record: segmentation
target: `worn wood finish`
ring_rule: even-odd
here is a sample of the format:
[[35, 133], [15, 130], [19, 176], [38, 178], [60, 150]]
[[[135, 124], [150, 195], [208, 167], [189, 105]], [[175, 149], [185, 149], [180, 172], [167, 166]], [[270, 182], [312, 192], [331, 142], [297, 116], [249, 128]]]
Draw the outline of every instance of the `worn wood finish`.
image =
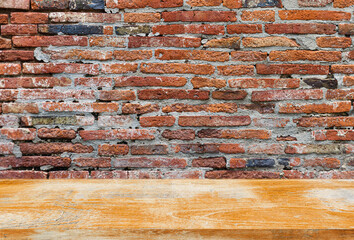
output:
[[159, 239], [354, 239], [354, 182], [350, 180], [0, 180], [0, 239]]

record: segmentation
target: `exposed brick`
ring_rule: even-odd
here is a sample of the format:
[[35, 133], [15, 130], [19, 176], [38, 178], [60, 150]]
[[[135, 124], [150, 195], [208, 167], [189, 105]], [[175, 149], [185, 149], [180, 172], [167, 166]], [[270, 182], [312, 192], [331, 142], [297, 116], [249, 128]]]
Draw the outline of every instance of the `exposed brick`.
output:
[[319, 145], [315, 144], [293, 144], [286, 147], [285, 152], [288, 154], [314, 154], [312, 153], [319, 154], [340, 154], [344, 153], [345, 150], [343, 145], [337, 144], [323, 144]]
[[201, 39], [199, 38], [193, 38], [171, 37], [144, 37], [132, 36], [128, 38], [129, 40], [128, 46], [129, 48], [150, 47], [184, 47], [188, 48], [193, 47], [199, 47], [201, 44]]
[[263, 61], [267, 59], [268, 54], [265, 52], [244, 51], [243, 51], [233, 51], [235, 52], [231, 52], [231, 59], [234, 61], [250, 61], [254, 62], [259, 61]]
[[214, 179], [276, 179], [280, 178], [280, 174], [276, 172], [256, 171], [234, 171], [225, 170], [221, 171], [212, 171], [206, 172], [205, 177], [205, 178]]
[[175, 73], [193, 74], [208, 75], [213, 74], [215, 70], [213, 65], [205, 64], [197, 64], [175, 63], [142, 63], [141, 66], [141, 72], [146, 73], [166, 74], [170, 73], [171, 74]]
[[333, 0], [333, 6], [336, 8], [344, 8], [353, 6], [354, 4], [353, 0]]
[[103, 158], [78, 158], [73, 160], [73, 164], [74, 162], [75, 166], [82, 167], [90, 167], [97, 168], [95, 167], [102, 168], [107, 168], [111, 167], [111, 159], [106, 157], [101, 157]]
[[218, 6], [222, 4], [223, 0], [188, 0], [187, 3], [189, 5], [193, 7], [202, 6]]
[[354, 98], [354, 89], [334, 89], [332, 90], [328, 90], [326, 94], [326, 98], [329, 99], [346, 100], [353, 100]]
[[87, 46], [88, 42], [88, 38], [84, 36], [16, 36], [12, 38], [14, 46], [17, 47], [44, 47], [52, 45], [53, 46]]
[[2, 78], [1, 81], [0, 88], [14, 89], [19, 88], [52, 88], [56, 86], [64, 87], [65, 86], [69, 86], [71, 83], [71, 79], [64, 77], [59, 78], [51, 77], [22, 77], [18, 78]]
[[241, 126], [248, 125], [252, 122], [249, 116], [196, 116], [180, 116], [179, 119], [178, 124], [181, 126], [194, 126], [192, 127], [210, 126], [214, 127], [217, 126]]
[[8, 24], [8, 15], [6, 14], [0, 14], [0, 24]]
[[113, 160], [113, 166], [119, 168], [172, 168], [184, 168], [188, 165], [187, 164], [185, 159], [175, 158], [162, 158], [150, 157], [152, 158], [144, 157], [138, 157], [134, 158], [118, 158]]
[[247, 95], [247, 92], [243, 90], [232, 91], [230, 90], [226, 90], [224, 91], [215, 91], [212, 93], [212, 97], [213, 99], [228, 100], [238, 100], [245, 99]]
[[254, 75], [254, 66], [252, 65], [230, 65], [226, 66], [219, 66], [217, 67], [219, 74], [228, 76], [229, 75], [238, 75], [236, 76], [245, 75]]
[[158, 127], [169, 126], [173, 126], [175, 122], [175, 117], [171, 116], [155, 116], [153, 117], [141, 117], [139, 121], [141, 126], [144, 127]]
[[5, 113], [32, 113], [37, 114], [39, 113], [39, 109], [37, 104], [35, 103], [4, 103], [2, 106], [2, 112]]
[[36, 136], [36, 129], [30, 128], [1, 128], [0, 131], [0, 136], [2, 136], [8, 139], [13, 140], [34, 140]]
[[1, 35], [5, 36], [10, 35], [33, 35], [37, 34], [37, 25], [27, 24], [12, 24], [10, 25], [1, 25]]
[[[236, 130], [232, 129], [228, 130], [210, 129], [203, 129], [205, 130], [200, 130], [197, 134], [199, 138], [215, 138], [236, 139], [270, 139], [271, 135], [271, 132], [266, 130], [258, 130], [250, 129]], [[244, 125], [249, 125], [247, 124], [241, 124]]]
[[114, 129], [110, 130], [83, 130], [79, 131], [79, 134], [81, 138], [85, 141], [94, 140], [118, 140], [116, 139], [125, 140], [150, 140], [155, 139], [154, 135], [155, 131], [154, 130], [138, 129]]
[[222, 88], [226, 86], [226, 80], [220, 79], [214, 79], [199, 77], [193, 77], [191, 80], [191, 82], [194, 88], [212, 87], [218, 88]]
[[133, 145], [131, 148], [131, 154], [134, 155], [164, 155], [168, 154], [168, 152], [167, 145]]
[[211, 51], [199, 50], [170, 50], [158, 49], [156, 50], [155, 51], [155, 56], [157, 59], [164, 60], [196, 60], [213, 61], [217, 61], [224, 62], [229, 60], [229, 54], [226, 52]]
[[71, 63], [73, 64], [67, 63], [24, 63], [23, 66], [23, 73], [32, 74], [37, 74], [58, 73], [78, 73], [95, 75], [99, 74], [99, 65], [95, 64], [77, 64]]
[[285, 37], [277, 36], [274, 36], [270, 37], [246, 37], [242, 39], [242, 43], [244, 47], [260, 48], [267, 47], [297, 47], [299, 46], [296, 40]]
[[154, 22], [159, 22], [161, 18], [161, 14], [159, 13], [124, 13], [124, 22], [137, 23]]
[[276, 154], [277, 155], [284, 154], [285, 146], [282, 144], [268, 144], [264, 145], [255, 144], [247, 146], [247, 153], [252, 154], [265, 154], [272, 155]]
[[12, 48], [12, 41], [9, 39], [4, 38], [0, 37], [0, 49], [7, 49]]
[[282, 78], [278, 79], [266, 78], [246, 78], [242, 79], [233, 79], [229, 80], [229, 86], [232, 88], [298, 88], [300, 85], [300, 79], [290, 79]]
[[345, 76], [343, 79], [343, 85], [346, 86], [354, 86], [354, 76]]
[[280, 23], [282, 24], [266, 24], [265, 27], [265, 32], [269, 34], [328, 34], [326, 35], [334, 34], [336, 31], [336, 25], [332, 24], [318, 23], [285, 23], [287, 24]]
[[339, 24], [339, 28], [338, 33], [344, 35], [354, 35], [354, 23], [349, 23], [347, 24]]
[[230, 34], [241, 34], [246, 33], [250, 34], [261, 33], [263, 32], [262, 25], [260, 24], [237, 24], [235, 25], [227, 25], [227, 32]]
[[17, 75], [21, 73], [21, 66], [20, 64], [10, 63], [0, 63], [0, 75]]
[[180, 130], [164, 130], [163, 134], [162, 132], [162, 137], [163, 137], [170, 140], [174, 139], [183, 140], [191, 140], [195, 139], [195, 131], [191, 129], [182, 129]]
[[300, 64], [258, 64], [256, 65], [257, 73], [260, 74], [292, 74], [311, 75], [327, 75], [329, 72], [329, 66], [322, 65]]
[[290, 120], [289, 118], [254, 118], [253, 121], [254, 126], [261, 127], [265, 127], [263, 128], [269, 127], [282, 128], [286, 127]]
[[76, 138], [76, 132], [73, 130], [68, 130], [60, 129], [54, 128], [56, 129], [40, 128], [42, 129], [38, 129], [38, 137], [44, 139], [72, 139]]
[[312, 132], [314, 139], [317, 141], [324, 141], [328, 140], [333, 141], [350, 141], [354, 140], [354, 131], [350, 130], [316, 130]]
[[354, 117], [303, 117], [301, 118], [292, 120], [298, 125], [296, 126], [305, 127], [324, 127], [328, 128], [337, 127], [353, 127], [354, 125]]
[[299, 6], [304, 7], [323, 7], [333, 2], [333, 0], [298, 0], [298, 2]]
[[156, 25], [152, 27], [152, 32], [155, 34], [167, 35], [182, 34], [186, 33], [195, 34], [216, 35], [223, 35], [225, 32], [225, 26], [206, 24], [191, 24], [187, 25], [175, 24], [170, 24], [168, 25]]
[[354, 74], [354, 64], [350, 64], [352, 65], [331, 65], [331, 72], [334, 73], [352, 74]]
[[85, 179], [89, 178], [89, 172], [87, 171], [51, 171], [53, 172], [49, 172], [49, 179]]
[[210, 40], [204, 44], [204, 47], [213, 48], [227, 48], [236, 49], [240, 49], [240, 45], [241, 41], [240, 42], [240, 37], [234, 37], [230, 38], [214, 39]]
[[269, 60], [272, 61], [280, 61], [284, 62], [291, 61], [302, 61], [306, 60], [311, 61], [321, 61], [336, 62], [341, 61], [342, 57], [341, 56], [341, 52], [333, 51], [318, 51], [298, 50], [288, 50], [284, 51], [271, 51], [269, 54]]
[[70, 167], [71, 162], [70, 158], [53, 157], [43, 156], [25, 156], [20, 158], [12, 157], [1, 157], [0, 160], [0, 167], [8, 168], [11, 167], [15, 168], [24, 167], [39, 167], [43, 166], [62, 167]]
[[318, 178], [323, 179], [353, 179], [354, 177], [354, 171], [332, 171], [334, 170], [330, 171], [320, 172]]
[[332, 11], [312, 10], [280, 10], [279, 13], [279, 17], [283, 20], [320, 20], [333, 21], [337, 21], [350, 20], [351, 16], [351, 14], [346, 12], [338, 11]]
[[10, 50], [6, 50], [4, 51], [0, 51], [0, 61], [8, 62], [13, 61], [29, 61], [34, 60], [34, 52], [32, 51], [26, 51]]
[[237, 104], [235, 103], [228, 103], [210, 104], [194, 105], [179, 103], [178, 103], [166, 106], [161, 110], [164, 112], [168, 112], [166, 113], [173, 112], [203, 112], [201, 111], [208, 112], [223, 112], [232, 113], [237, 112]]
[[170, 8], [179, 7], [183, 6], [183, 0], [171, 0], [167, 1], [153, 0], [124, 0], [117, 2], [119, 1], [113, 0], [106, 0], [106, 6], [109, 8], [117, 8], [122, 9], [129, 8], [127, 9], [143, 8], [147, 7], [156, 8]]
[[284, 170], [284, 177], [288, 179], [311, 179], [315, 178], [315, 172], [301, 172], [297, 170]]
[[[14, 143], [10, 142], [7, 143], [3, 142], [1, 143], [0, 144], [0, 154], [11, 154], [13, 153]], [[0, 172], [1, 174], [1, 170]]]
[[192, 166], [195, 167], [204, 167], [217, 169], [221, 169], [226, 167], [226, 158], [224, 157], [211, 157], [207, 158], [201, 158], [193, 159], [192, 162]]
[[113, 23], [117, 22], [121, 20], [121, 14], [95, 13], [72, 12], [53, 12], [49, 13], [49, 19], [50, 19], [52, 23], [76, 23], [80, 22], [91, 23]]
[[118, 111], [119, 105], [116, 103], [68, 103], [46, 102], [42, 104], [42, 109], [46, 111], [53, 112], [99, 112], [97, 113], [104, 112], [114, 112]]
[[318, 89], [310, 90], [306, 89], [302, 89], [300, 90], [279, 90], [257, 91], [253, 91], [252, 94], [252, 101], [272, 101], [291, 100], [311, 100], [322, 99], [323, 97], [323, 91]]
[[30, 8], [30, 0], [14, 0], [16, 1], [10, 0], [0, 1], [0, 8], [20, 9], [22, 9], [26, 10]]
[[101, 155], [113, 156], [116, 155], [126, 155], [129, 153], [129, 149], [128, 145], [124, 144], [116, 144], [114, 145], [104, 144], [98, 146], [98, 154]]
[[165, 22], [180, 22], [178, 21], [185, 22], [233, 22], [237, 20], [236, 15], [236, 13], [231, 11], [177, 11], [173, 12], [162, 12], [162, 17]]
[[349, 112], [351, 109], [351, 102], [332, 102], [334, 103], [313, 104], [304, 104], [280, 103], [279, 106], [279, 113], [330, 113], [334, 113]]
[[274, 22], [275, 20], [275, 12], [273, 11], [243, 11], [241, 17], [242, 20], [245, 21], [259, 21], [270, 22]]
[[89, 45], [93, 47], [113, 47], [120, 48], [125, 47], [125, 38], [120, 37], [102, 36], [96, 36], [94, 37], [90, 37], [89, 41]]
[[136, 63], [128, 64], [130, 63], [125, 63], [121, 64], [119, 63], [116, 63], [112, 64], [106, 64], [102, 65], [102, 70], [100, 70], [104, 73], [111, 74], [119, 74], [132, 72], [136, 72], [138, 68], [138, 64]]
[[52, 154], [68, 152], [75, 153], [90, 153], [94, 150], [92, 146], [85, 145], [78, 143], [75, 144], [71, 143], [55, 142], [51, 142], [53, 143], [19, 143], [20, 149], [23, 155], [34, 155], [39, 154], [48, 155]]
[[0, 179], [46, 179], [47, 177], [47, 173], [42, 171], [18, 171], [9, 170], [5, 171], [0, 171]]
[[124, 103], [122, 107], [122, 113], [125, 114], [143, 114], [152, 112], [156, 112], [160, 109], [158, 105], [156, 104], [148, 104], [142, 105], [138, 104]]
[[246, 161], [245, 159], [237, 158], [231, 158], [230, 161], [230, 168], [245, 168], [246, 166]]
[[111, 51], [104, 52], [100, 51], [95, 51], [75, 49], [70, 49], [72, 50], [62, 50], [58, 51], [44, 50], [43, 52], [48, 55], [49, 55], [51, 59], [56, 60], [60, 59], [79, 60], [109, 60], [113, 59], [113, 52]]

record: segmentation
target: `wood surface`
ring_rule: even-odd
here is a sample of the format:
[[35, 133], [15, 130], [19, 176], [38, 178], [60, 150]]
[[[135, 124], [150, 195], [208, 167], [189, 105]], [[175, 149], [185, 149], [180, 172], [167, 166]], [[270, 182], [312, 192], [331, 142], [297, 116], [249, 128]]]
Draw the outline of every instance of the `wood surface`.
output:
[[350, 180], [0, 180], [0, 239], [243, 239], [354, 239], [354, 181]]

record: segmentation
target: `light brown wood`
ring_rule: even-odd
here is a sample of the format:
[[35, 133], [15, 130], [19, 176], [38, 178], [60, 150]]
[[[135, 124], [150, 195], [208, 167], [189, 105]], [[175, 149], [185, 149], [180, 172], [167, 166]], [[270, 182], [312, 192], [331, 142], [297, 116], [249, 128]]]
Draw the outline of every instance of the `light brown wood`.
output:
[[354, 239], [354, 182], [350, 180], [0, 180], [0, 239]]

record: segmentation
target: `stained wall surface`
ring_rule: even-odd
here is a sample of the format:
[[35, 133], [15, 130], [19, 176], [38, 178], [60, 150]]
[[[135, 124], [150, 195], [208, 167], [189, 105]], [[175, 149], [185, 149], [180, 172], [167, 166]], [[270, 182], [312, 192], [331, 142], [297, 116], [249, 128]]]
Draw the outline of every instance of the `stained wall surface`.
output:
[[354, 120], [353, 111], [354, 89], [354, 49], [353, 45], [354, 25], [354, 0], [134, 0], [0, 0], [0, 114], [0, 178], [272, 178], [354, 178]]

